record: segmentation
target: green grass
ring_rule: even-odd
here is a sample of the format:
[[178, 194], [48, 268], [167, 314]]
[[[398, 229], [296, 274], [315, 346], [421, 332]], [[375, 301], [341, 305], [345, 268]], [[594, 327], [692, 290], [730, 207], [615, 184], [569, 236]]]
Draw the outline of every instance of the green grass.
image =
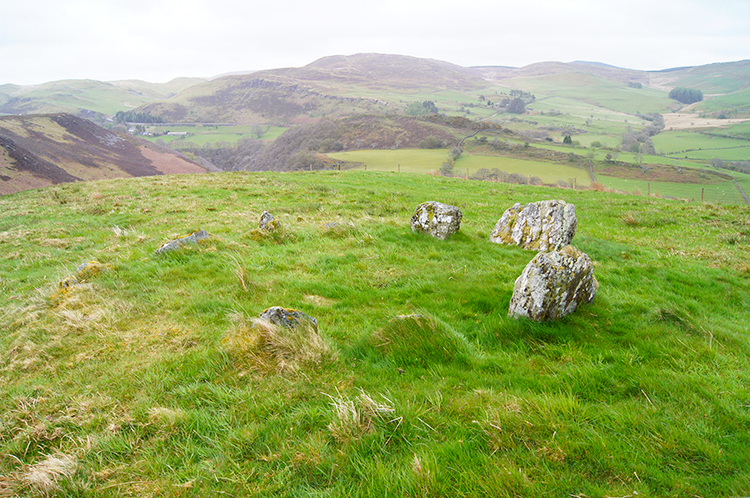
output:
[[[750, 215], [745, 207], [680, 202], [605, 193], [475, 182], [404, 173], [350, 171], [342, 172], [185, 175], [63, 185], [0, 197], [0, 445], [0, 495], [17, 496], [636, 496], [746, 496], [750, 490], [750, 337], [750, 276], [746, 253], [750, 242]], [[506, 316], [514, 282], [534, 253], [487, 242], [494, 224], [510, 205], [544, 199], [562, 199], [575, 204], [579, 227], [573, 243], [592, 257], [600, 286], [595, 300], [560, 322], [539, 324]], [[320, 335], [332, 352], [285, 370], [252, 332], [252, 319], [273, 304], [296, 308], [318, 319]], [[460, 206], [464, 215], [460, 232], [445, 242], [412, 233], [408, 222], [415, 207], [427, 199]], [[163, 243], [197, 228], [213, 234], [207, 242], [159, 257], [153, 252]], [[109, 267], [66, 291], [58, 291], [58, 283], [92, 258]], [[263, 238], [254, 229], [263, 210], [273, 212], [282, 231]], [[423, 320], [393, 322], [394, 316], [420, 314]], [[315, 348], [296, 339], [301, 359]]]
[[571, 73], [565, 74], [559, 74], [529, 78], [515, 78], [506, 82], [507, 84], [512, 82], [513, 86], [534, 94], [539, 98], [543, 96], [550, 96], [561, 97], [581, 101], [589, 105], [634, 115], [642, 113], [657, 112], [661, 113], [668, 111], [672, 102], [667, 97], [667, 92], [648, 88], [636, 89], [630, 88], [625, 84], [582, 73]]
[[399, 171], [407, 173], [423, 173], [440, 170], [441, 165], [449, 158], [449, 151], [445, 149], [411, 149], [379, 150], [361, 150], [333, 153], [327, 154], [334, 159], [365, 164], [368, 171], [386, 171], [395, 172]]
[[[590, 183], [586, 171], [570, 166], [549, 162], [529, 160], [503, 156], [488, 156], [469, 154], [464, 154], [454, 164], [454, 176], [464, 177], [468, 171], [469, 176], [473, 175], [481, 168], [491, 169], [496, 168], [507, 173], [518, 173], [527, 176], [535, 176], [540, 178], [546, 183], [552, 184], [559, 180], [564, 180], [572, 185], [575, 177], [579, 185], [586, 186]], [[397, 150], [364, 150], [327, 154], [333, 159], [363, 163], [367, 165], [367, 171], [383, 171], [398, 172], [400, 167], [400, 171], [406, 173], [428, 173], [438, 171], [449, 155], [446, 149], [401, 149]]]
[[720, 158], [726, 161], [750, 161], [750, 142], [746, 140], [740, 140], [732, 138], [703, 133], [682, 131], [665, 131], [654, 136], [652, 140], [657, 151], [663, 151], [665, 154], [692, 159], [709, 160], [715, 158]]
[[[257, 139], [251, 125], [223, 126], [205, 126], [201, 125], [193, 126], [170, 126], [167, 127], [163, 126], [149, 126], [147, 131], [159, 133], [167, 133], [167, 131], [178, 132], [187, 132], [188, 135], [171, 136], [169, 135], [151, 136], [143, 137], [153, 142], [161, 140], [167, 143], [177, 142], [180, 144], [189, 144], [200, 146], [207, 144], [227, 143], [234, 144], [241, 138]], [[267, 131], [259, 138], [262, 140], [273, 140], [279, 136], [289, 128], [283, 127], [267, 127]]]
[[527, 176], [533, 176], [541, 178], [545, 184], [553, 184], [561, 179], [571, 185], [575, 183], [579, 186], [586, 186], [590, 184], [589, 176], [586, 170], [569, 165], [544, 161], [537, 161], [501, 156], [485, 156], [464, 154], [455, 163], [454, 170], [456, 175], [465, 175], [467, 168], [471, 177], [480, 168], [492, 169], [496, 168], [507, 173], [517, 173]]
[[619, 178], [602, 175], [597, 175], [597, 181], [610, 188], [620, 191], [643, 196], [650, 194], [654, 196], [686, 200], [693, 202], [703, 199], [707, 202], [742, 205], [747, 204], [732, 181], [708, 185], [684, 184]]

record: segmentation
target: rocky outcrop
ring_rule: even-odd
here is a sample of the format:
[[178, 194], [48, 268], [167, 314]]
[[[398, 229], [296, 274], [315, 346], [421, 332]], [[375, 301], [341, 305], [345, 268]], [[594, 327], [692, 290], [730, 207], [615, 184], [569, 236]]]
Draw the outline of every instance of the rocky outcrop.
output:
[[462, 216], [461, 210], [457, 207], [433, 201], [429, 201], [421, 204], [417, 207], [411, 218], [411, 228], [413, 232], [426, 233], [438, 239], [444, 240], [457, 232], [460, 228]]
[[527, 204], [523, 206], [519, 203], [506, 210], [495, 226], [490, 238], [491, 242], [503, 244], [518, 245], [526, 249], [542, 251], [556, 250], [570, 244], [576, 231], [577, 221], [574, 205], [561, 200], [547, 200]]
[[158, 254], [163, 254], [163, 253], [177, 250], [188, 244], [198, 244], [202, 240], [208, 239], [211, 236], [204, 230], [196, 230], [187, 236], [175, 239], [164, 244], [155, 252]]
[[275, 325], [289, 328], [293, 328], [302, 323], [309, 325], [311, 325], [314, 330], [318, 331], [318, 320], [302, 312], [297, 310], [274, 306], [263, 311], [258, 319], [267, 321]]
[[539, 252], [526, 267], [515, 283], [514, 290], [510, 303], [509, 316], [526, 317], [539, 322], [559, 319], [573, 312], [580, 304], [592, 302], [599, 285], [593, 273], [593, 265], [588, 255], [569, 245], [559, 250], [546, 253]]

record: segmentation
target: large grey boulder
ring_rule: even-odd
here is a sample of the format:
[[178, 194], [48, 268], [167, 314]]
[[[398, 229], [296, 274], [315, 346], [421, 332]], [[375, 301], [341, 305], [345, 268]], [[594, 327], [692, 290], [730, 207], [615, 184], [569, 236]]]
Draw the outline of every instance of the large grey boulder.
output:
[[410, 224], [413, 232], [426, 233], [436, 238], [444, 240], [459, 231], [462, 217], [462, 213], [458, 207], [453, 206], [433, 201], [429, 201], [421, 204], [417, 207], [411, 218]]
[[558, 251], [539, 252], [526, 267], [515, 283], [514, 290], [509, 309], [509, 316], [526, 317], [539, 322], [559, 319], [573, 312], [580, 304], [592, 302], [598, 287], [598, 283], [593, 273], [593, 265], [591, 259], [584, 253], [569, 244]]
[[187, 236], [175, 239], [164, 244], [155, 252], [158, 254], [163, 254], [163, 253], [177, 250], [188, 244], [196, 244], [200, 241], [210, 237], [209, 233], [204, 230], [195, 230]]
[[519, 203], [506, 210], [495, 226], [490, 238], [491, 242], [503, 244], [518, 245], [526, 249], [542, 251], [555, 250], [570, 244], [576, 231], [577, 221], [574, 205], [561, 200], [547, 200], [527, 204], [523, 206]]

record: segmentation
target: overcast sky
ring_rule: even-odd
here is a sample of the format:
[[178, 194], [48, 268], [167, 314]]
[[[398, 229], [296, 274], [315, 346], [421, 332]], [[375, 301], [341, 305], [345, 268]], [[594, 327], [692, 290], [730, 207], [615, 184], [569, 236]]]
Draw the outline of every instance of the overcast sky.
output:
[[303, 66], [323, 56], [375, 52], [437, 59], [464, 66], [488, 65], [521, 66], [544, 61], [596, 61], [628, 68], [648, 70], [750, 59], [750, 0], [472, 0], [381, 0], [371, 3], [343, 0], [11, 0], [4, 2], [0, 16], [0, 83], [34, 84], [65, 79], [90, 79], [110, 81], [132, 78], [161, 83], [182, 76], [210, 77], [230, 72]]

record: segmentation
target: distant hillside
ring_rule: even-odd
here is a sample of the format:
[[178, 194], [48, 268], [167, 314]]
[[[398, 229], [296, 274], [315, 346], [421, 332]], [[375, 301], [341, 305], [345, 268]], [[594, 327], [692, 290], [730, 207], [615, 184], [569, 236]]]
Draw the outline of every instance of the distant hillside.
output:
[[317, 117], [338, 117], [355, 114], [393, 111], [394, 103], [388, 96], [389, 92], [406, 93], [425, 93], [453, 90], [472, 91], [488, 85], [480, 72], [445, 62], [397, 55], [371, 54], [358, 54], [351, 56], [337, 56], [325, 57], [303, 67], [260, 71], [247, 75], [235, 75], [223, 77], [191, 87], [168, 100], [144, 105], [137, 110], [162, 117], [166, 122], [188, 122], [301, 123]]
[[177, 173], [198, 173], [206, 170], [177, 153], [128, 134], [118, 134], [104, 129], [85, 119], [68, 114], [53, 114], [49, 115], [11, 116], [0, 117], [0, 195], [62, 183], [114, 178], [147, 176]]
[[385, 112], [388, 108], [386, 103], [373, 98], [347, 97], [336, 94], [325, 94], [310, 87], [289, 81], [285, 81], [267, 74], [262, 77], [255, 73], [251, 75], [227, 76], [189, 88], [168, 100], [147, 104], [137, 109], [138, 112], [144, 112], [160, 117], [166, 122], [241, 123], [266, 123], [277, 124], [302, 123], [323, 115], [333, 117], [352, 113]]
[[735, 92], [750, 87], [750, 59], [736, 62], [718, 63], [694, 67], [678, 68], [668, 70], [649, 72], [651, 85], [669, 89], [679, 86], [699, 89], [706, 94], [722, 94]]
[[520, 68], [514, 68], [501, 66], [495, 67], [491, 66], [474, 68], [489, 80], [500, 83], [517, 78], [535, 78], [576, 73], [589, 75], [623, 83], [636, 82], [646, 86], [667, 91], [678, 86], [697, 88], [706, 93], [729, 93], [750, 87], [750, 60], [711, 64], [701, 66], [676, 68], [654, 71], [646, 71], [620, 68], [603, 63], [578, 61], [569, 63], [557, 62], [543, 62], [531, 64]]
[[322, 58], [301, 68], [269, 71], [254, 74], [258, 77], [265, 76], [287, 78], [303, 82], [322, 89], [355, 87], [377, 89], [428, 90], [432, 91], [444, 89], [464, 90], [477, 89], [486, 86], [481, 74], [474, 69], [466, 68], [446, 62], [428, 59], [397, 55], [376, 54], [372, 53], [347, 56], [332, 56]]
[[346, 150], [418, 148], [431, 140], [430, 148], [455, 146], [465, 137], [481, 129], [499, 129], [491, 123], [478, 123], [462, 117], [448, 117], [434, 114], [428, 116], [416, 117], [392, 115], [362, 115], [332, 120], [327, 118], [304, 126], [293, 127], [269, 144], [259, 140], [242, 140], [230, 147], [198, 147], [188, 142], [178, 149], [193, 154], [226, 171], [282, 171], [330, 168], [336, 162], [324, 154]]
[[186, 88], [204, 80], [196, 78], [178, 78], [167, 83], [159, 84], [136, 80], [105, 82], [90, 80], [66, 80], [28, 86], [10, 85], [0, 85], [0, 114], [40, 114], [65, 112], [90, 118], [94, 114], [110, 115], [120, 110], [132, 109], [152, 101], [165, 99]]
[[569, 63], [557, 62], [542, 62], [528, 65], [520, 68], [498, 67], [481, 67], [475, 68], [487, 79], [499, 83], [516, 78], [534, 78], [575, 73], [580, 73], [622, 83], [639, 82], [645, 85], [648, 83], [648, 74], [644, 71], [625, 69], [600, 63], [578, 62]]

